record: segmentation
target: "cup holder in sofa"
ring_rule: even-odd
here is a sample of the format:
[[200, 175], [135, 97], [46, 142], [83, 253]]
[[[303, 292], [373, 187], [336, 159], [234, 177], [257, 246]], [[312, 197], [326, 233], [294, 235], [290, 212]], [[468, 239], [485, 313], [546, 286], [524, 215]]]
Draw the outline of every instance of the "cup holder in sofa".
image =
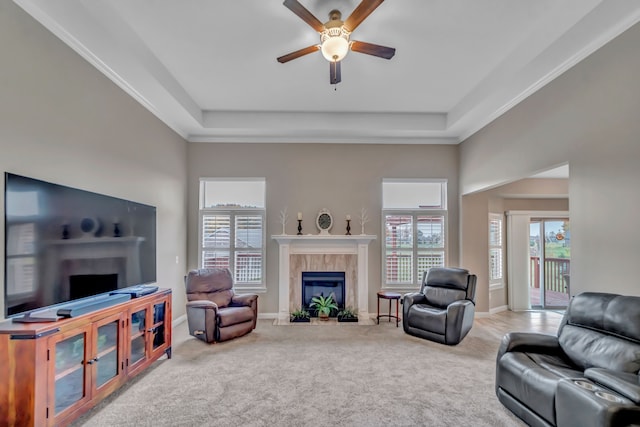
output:
[[601, 389], [591, 382], [587, 380], [581, 379], [577, 380], [573, 380], [574, 384], [584, 389], [592, 391], [597, 391], [601, 390]]
[[595, 395], [600, 398], [606, 400], [610, 402], [619, 403], [631, 403], [629, 400], [614, 394], [604, 391], [597, 391], [596, 390]]
[[583, 389], [593, 392], [598, 398], [603, 399], [609, 402], [618, 403], [631, 403], [628, 399], [612, 393], [586, 379], [576, 379], [572, 380], [574, 384]]

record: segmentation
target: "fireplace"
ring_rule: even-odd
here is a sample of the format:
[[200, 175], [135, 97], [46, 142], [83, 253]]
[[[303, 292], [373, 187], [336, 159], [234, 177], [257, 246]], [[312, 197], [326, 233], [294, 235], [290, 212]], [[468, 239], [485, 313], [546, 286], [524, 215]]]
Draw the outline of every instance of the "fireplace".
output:
[[300, 308], [302, 300], [302, 272], [344, 272], [345, 276], [344, 287], [345, 291], [344, 306], [356, 308], [358, 312], [359, 323], [368, 325], [371, 321], [368, 311], [369, 285], [368, 274], [368, 244], [377, 237], [370, 235], [275, 235], [271, 237], [279, 243], [279, 281], [278, 324], [289, 324], [289, 313]]
[[[345, 308], [345, 272], [317, 271], [312, 272], [302, 272], [302, 307], [309, 310], [315, 317], [317, 314], [310, 306], [313, 297], [318, 296], [322, 296], [327, 297], [331, 295], [339, 310]], [[330, 315], [334, 316], [338, 313], [333, 313]]]

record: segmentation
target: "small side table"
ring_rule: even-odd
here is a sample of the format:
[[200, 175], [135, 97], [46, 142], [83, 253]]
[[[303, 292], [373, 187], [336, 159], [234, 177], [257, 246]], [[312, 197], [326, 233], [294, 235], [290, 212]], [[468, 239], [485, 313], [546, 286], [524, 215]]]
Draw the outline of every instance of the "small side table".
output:
[[[387, 291], [382, 290], [377, 292], [377, 321], [378, 325], [381, 317], [388, 317], [390, 322], [392, 317], [396, 319], [396, 327], [398, 327], [399, 321], [399, 302], [401, 298], [401, 294], [395, 292]], [[382, 299], [389, 300], [389, 310], [388, 314], [380, 314], [380, 300]], [[395, 316], [391, 314], [391, 304], [394, 299], [396, 302], [396, 312]]]

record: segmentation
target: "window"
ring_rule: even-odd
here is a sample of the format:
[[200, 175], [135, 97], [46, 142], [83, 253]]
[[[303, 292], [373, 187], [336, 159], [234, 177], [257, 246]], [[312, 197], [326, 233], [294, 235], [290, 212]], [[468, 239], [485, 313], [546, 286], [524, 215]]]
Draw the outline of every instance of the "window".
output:
[[227, 267], [233, 272], [235, 288], [264, 288], [265, 230], [265, 178], [203, 178], [200, 183], [200, 259], [199, 263], [202, 268]]
[[503, 219], [501, 214], [489, 214], [489, 278], [490, 288], [499, 288], [503, 286]]
[[384, 287], [415, 287], [420, 285], [423, 273], [429, 268], [444, 266], [446, 262], [446, 224], [447, 220], [446, 189], [446, 180], [383, 180], [383, 210], [385, 243], [383, 253]]

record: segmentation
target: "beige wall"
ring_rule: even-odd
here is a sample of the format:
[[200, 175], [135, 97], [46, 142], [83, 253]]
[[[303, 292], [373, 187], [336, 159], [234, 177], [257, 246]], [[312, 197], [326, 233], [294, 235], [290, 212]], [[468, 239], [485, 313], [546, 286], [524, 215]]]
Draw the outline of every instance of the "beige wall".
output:
[[[313, 223], [317, 212], [323, 208], [329, 209], [336, 220], [335, 233], [345, 233], [345, 214], [352, 214], [354, 227], [360, 233], [357, 218], [362, 207], [367, 209], [371, 221], [366, 225], [366, 233], [379, 236], [369, 247], [369, 309], [375, 310], [375, 294], [381, 285], [381, 186], [382, 178], [448, 178], [449, 221], [448, 234], [449, 264], [458, 266], [458, 185], [457, 176], [458, 146], [416, 145], [393, 146], [389, 145], [290, 144], [189, 144], [189, 167], [189, 267], [196, 267], [198, 260], [197, 220], [198, 216], [198, 183], [200, 177], [265, 177], [267, 196], [267, 261], [266, 265], [267, 293], [260, 296], [260, 312], [276, 314], [278, 301], [278, 245], [269, 237], [282, 232], [278, 214], [285, 206], [292, 215], [299, 211], [303, 213], [303, 233], [318, 233]], [[297, 223], [291, 219], [287, 227], [287, 233], [295, 235]]]
[[[105, 77], [11, 2], [3, 1], [0, 5], [0, 51], [3, 57], [0, 72], [0, 171], [6, 171], [157, 206], [157, 262], [158, 286], [174, 288], [174, 318], [184, 313], [184, 294], [182, 278], [186, 267], [186, 142], [174, 133]], [[0, 216], [4, 217], [4, 195], [0, 190]], [[1, 317], [4, 312], [4, 291], [0, 295]], [[0, 256], [0, 271], [4, 270], [4, 252]], [[4, 241], [4, 227], [0, 227], [0, 239]]]
[[[569, 198], [572, 233], [572, 258], [571, 279], [572, 293], [591, 290], [640, 295], [640, 286], [637, 282], [638, 243], [640, 239], [640, 229], [637, 225], [637, 211], [640, 206], [640, 169], [637, 164], [640, 157], [640, 86], [638, 78], [640, 74], [640, 24], [636, 25], [461, 144], [461, 194], [468, 194], [527, 176], [556, 165], [568, 163], [570, 167]], [[469, 243], [463, 233], [463, 248]]]

